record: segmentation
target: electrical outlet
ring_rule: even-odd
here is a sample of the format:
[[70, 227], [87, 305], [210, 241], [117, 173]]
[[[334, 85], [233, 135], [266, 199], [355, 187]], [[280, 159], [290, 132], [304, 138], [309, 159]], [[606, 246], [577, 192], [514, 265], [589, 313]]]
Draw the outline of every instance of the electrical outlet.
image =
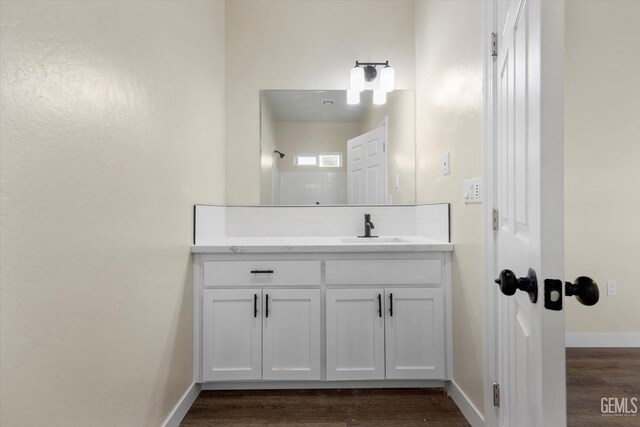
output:
[[482, 178], [477, 179], [469, 180], [464, 181], [463, 186], [463, 195], [465, 203], [482, 203], [482, 193], [483, 195], [482, 186]]
[[610, 296], [616, 296], [617, 294], [617, 282], [615, 281], [610, 281], [612, 280], [608, 281], [607, 282], [607, 295]]

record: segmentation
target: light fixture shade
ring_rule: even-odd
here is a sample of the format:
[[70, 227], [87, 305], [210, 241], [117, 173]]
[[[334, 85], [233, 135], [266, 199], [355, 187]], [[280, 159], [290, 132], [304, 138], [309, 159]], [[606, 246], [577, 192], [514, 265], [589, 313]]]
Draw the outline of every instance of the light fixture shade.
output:
[[355, 105], [360, 103], [360, 92], [356, 90], [347, 90], [347, 104], [351, 105]]
[[387, 97], [387, 92], [381, 89], [374, 89], [373, 92], [373, 104], [377, 105], [381, 105], [386, 103]]
[[395, 86], [395, 72], [394, 68], [387, 66], [381, 70], [380, 75], [380, 89], [386, 92], [390, 92], [394, 90]]
[[364, 90], [365, 86], [365, 82], [364, 69], [358, 66], [351, 68], [350, 75], [350, 88], [352, 91], [356, 91], [360, 92]]

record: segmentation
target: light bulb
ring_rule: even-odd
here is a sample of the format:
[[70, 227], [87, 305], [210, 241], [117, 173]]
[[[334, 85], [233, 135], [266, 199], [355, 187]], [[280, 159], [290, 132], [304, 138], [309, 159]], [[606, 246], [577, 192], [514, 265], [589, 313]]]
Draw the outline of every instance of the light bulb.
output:
[[387, 94], [384, 90], [378, 89], [374, 89], [373, 92], [373, 104], [378, 105], [386, 104]]
[[380, 89], [386, 92], [393, 92], [395, 85], [395, 72], [394, 68], [387, 66], [381, 70], [380, 75]]
[[358, 66], [355, 67], [350, 70], [350, 90], [360, 92], [364, 90], [365, 86], [365, 82], [364, 69]]
[[360, 103], [360, 92], [356, 90], [347, 90], [347, 104], [351, 105], [355, 105]]

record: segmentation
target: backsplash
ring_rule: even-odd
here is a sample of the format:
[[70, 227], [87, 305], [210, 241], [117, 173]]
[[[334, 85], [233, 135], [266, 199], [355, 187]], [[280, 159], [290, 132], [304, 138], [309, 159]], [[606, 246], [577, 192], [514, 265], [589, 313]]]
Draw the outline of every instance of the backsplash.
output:
[[365, 213], [371, 214], [372, 220], [375, 225], [374, 234], [385, 236], [417, 235], [438, 241], [449, 242], [449, 204], [434, 204], [413, 206], [332, 206], [287, 207], [279, 206], [234, 207], [196, 205], [194, 212], [194, 244], [199, 245], [213, 244], [218, 239], [224, 237], [279, 237], [302, 236], [355, 236], [363, 234], [363, 217]]
[[450, 206], [447, 202], [446, 204], [439, 204], [419, 205], [415, 206], [416, 217], [415, 222], [416, 226], [414, 234], [439, 241], [450, 242]]

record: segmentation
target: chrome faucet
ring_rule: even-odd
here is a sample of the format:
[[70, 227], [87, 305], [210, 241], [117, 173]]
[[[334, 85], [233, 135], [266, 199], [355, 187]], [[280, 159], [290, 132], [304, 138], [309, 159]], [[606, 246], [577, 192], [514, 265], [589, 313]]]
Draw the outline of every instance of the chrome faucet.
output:
[[371, 215], [369, 214], [364, 214], [364, 236], [359, 236], [357, 237], [364, 238], [375, 238], [379, 236], [372, 236], [371, 234], [371, 230], [376, 228], [371, 220]]

